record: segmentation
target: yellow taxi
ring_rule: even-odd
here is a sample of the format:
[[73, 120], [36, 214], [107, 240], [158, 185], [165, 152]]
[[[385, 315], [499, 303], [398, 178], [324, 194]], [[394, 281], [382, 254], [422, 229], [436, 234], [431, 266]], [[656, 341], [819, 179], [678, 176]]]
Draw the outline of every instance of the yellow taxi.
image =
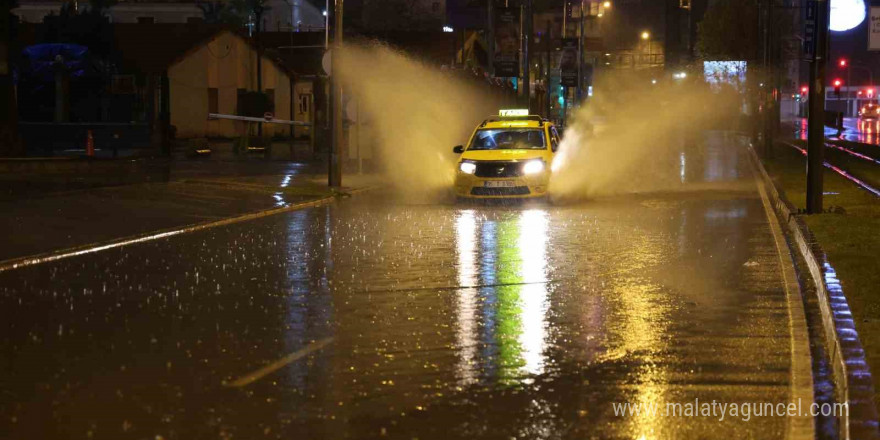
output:
[[537, 198], [546, 196], [550, 177], [552, 160], [559, 146], [559, 136], [554, 125], [539, 116], [529, 115], [527, 109], [500, 110], [498, 117], [492, 117], [482, 122], [474, 131], [467, 146], [457, 146], [452, 150], [459, 155], [455, 184], [456, 196], [462, 198]]

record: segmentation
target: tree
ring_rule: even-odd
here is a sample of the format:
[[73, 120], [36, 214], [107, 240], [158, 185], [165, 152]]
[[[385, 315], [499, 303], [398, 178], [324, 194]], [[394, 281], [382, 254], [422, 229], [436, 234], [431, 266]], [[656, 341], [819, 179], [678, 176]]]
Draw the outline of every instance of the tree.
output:
[[224, 11], [226, 10], [225, 3], [221, 1], [215, 1], [211, 2], [200, 2], [195, 5], [202, 11], [205, 23], [214, 24], [219, 24], [224, 22]]
[[430, 2], [415, 0], [364, 0], [363, 8], [364, 16], [364, 24], [368, 29], [385, 31], [392, 30], [438, 30], [442, 25], [438, 13], [432, 10]]
[[206, 23], [217, 24], [226, 24], [238, 27], [253, 26], [260, 22], [262, 14], [271, 9], [267, 6], [268, 0], [239, 0], [221, 1], [217, 0], [212, 2], [199, 2], [197, 5], [203, 13], [204, 19]]
[[756, 0], [719, 0], [707, 9], [702, 21], [698, 25], [698, 36], [696, 46], [701, 58], [711, 60], [756, 60], [758, 56], [758, 24], [759, 8]]

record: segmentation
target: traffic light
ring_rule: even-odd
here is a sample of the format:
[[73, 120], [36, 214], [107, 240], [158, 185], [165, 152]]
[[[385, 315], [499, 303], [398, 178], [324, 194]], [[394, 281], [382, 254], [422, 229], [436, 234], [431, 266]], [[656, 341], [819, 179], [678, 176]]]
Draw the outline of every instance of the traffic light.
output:
[[841, 95], [841, 89], [842, 81], [839, 79], [835, 79], [833, 83], [834, 88], [834, 92], [839, 99]]
[[803, 95], [807, 95], [809, 90], [807, 86], [802, 86], [801, 89], [801, 94]]
[[841, 68], [845, 68], [847, 65], [847, 60], [845, 59], [840, 59], [839, 64], [839, 65]]

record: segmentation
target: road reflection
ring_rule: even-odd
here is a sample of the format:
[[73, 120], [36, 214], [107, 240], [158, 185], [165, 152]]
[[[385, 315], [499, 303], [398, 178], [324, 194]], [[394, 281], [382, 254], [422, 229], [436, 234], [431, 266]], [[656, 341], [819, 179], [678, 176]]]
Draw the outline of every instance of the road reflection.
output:
[[[473, 210], [462, 211], [455, 221], [458, 290], [457, 313], [458, 379], [467, 384], [477, 381], [478, 345], [484, 347], [482, 363], [486, 363], [483, 374], [495, 374], [500, 381], [512, 383], [529, 380], [529, 377], [543, 373], [547, 330], [548, 293], [547, 286], [547, 253], [549, 218], [545, 211], [534, 209], [491, 218], [477, 218]], [[478, 324], [482, 316], [484, 324], [481, 330]], [[476, 243], [481, 243], [479, 252]]]

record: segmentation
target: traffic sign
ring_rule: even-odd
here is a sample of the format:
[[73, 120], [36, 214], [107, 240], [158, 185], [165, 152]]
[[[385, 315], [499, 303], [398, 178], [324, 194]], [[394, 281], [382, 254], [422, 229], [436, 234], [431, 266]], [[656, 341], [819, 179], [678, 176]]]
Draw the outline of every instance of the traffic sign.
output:
[[872, 7], [870, 9], [869, 38], [869, 50], [874, 51], [880, 50], [880, 7]]
[[819, 6], [819, 2], [814, 0], [807, 1], [805, 24], [804, 25], [804, 36], [803, 49], [805, 58], [809, 61], [813, 61], [816, 56], [816, 48], [818, 24]]

